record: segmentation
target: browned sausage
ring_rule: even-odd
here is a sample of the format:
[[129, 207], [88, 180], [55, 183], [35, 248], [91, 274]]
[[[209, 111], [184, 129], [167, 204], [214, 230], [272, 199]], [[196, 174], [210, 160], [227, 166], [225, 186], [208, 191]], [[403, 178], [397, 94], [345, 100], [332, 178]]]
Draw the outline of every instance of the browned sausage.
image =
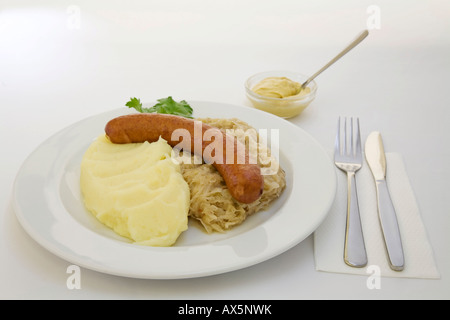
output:
[[[250, 158], [248, 152], [245, 152], [245, 161], [241, 161], [238, 157], [238, 150], [245, 150], [240, 142], [236, 139], [218, 129], [205, 124], [201, 122], [201, 136], [197, 137], [200, 132], [195, 131], [198, 127], [199, 122], [195, 122], [194, 120], [172, 115], [160, 114], [134, 114], [117, 117], [108, 122], [105, 128], [106, 134], [113, 143], [122, 144], [126, 143], [155, 142], [161, 137], [165, 140], [173, 147], [180, 147], [180, 141], [172, 138], [172, 133], [177, 129], [185, 129], [190, 133], [191, 140], [182, 144], [182, 149], [195, 153], [204, 158], [205, 162], [210, 163], [215, 167], [222, 176], [231, 195], [238, 201], [244, 203], [252, 203], [260, 197], [263, 191], [264, 181], [260, 168], [257, 164], [249, 161]], [[211, 153], [211, 146], [209, 152], [216, 161], [209, 159], [205, 150], [208, 146], [216, 140], [205, 141], [204, 134], [207, 130], [222, 138], [223, 149], [218, 151], [215, 147]], [[234, 154], [227, 156], [226, 145], [231, 142], [234, 146]]]

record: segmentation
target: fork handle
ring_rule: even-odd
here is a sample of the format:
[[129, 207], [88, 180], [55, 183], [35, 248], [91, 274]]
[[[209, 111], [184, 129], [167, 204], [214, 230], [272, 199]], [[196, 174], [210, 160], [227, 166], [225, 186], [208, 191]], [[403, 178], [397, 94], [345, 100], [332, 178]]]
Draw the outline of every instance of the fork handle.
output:
[[361, 224], [360, 214], [357, 194], [355, 172], [347, 172], [348, 187], [347, 200], [347, 216], [344, 251], [344, 260], [347, 265], [360, 268], [367, 265], [367, 257], [363, 235]]

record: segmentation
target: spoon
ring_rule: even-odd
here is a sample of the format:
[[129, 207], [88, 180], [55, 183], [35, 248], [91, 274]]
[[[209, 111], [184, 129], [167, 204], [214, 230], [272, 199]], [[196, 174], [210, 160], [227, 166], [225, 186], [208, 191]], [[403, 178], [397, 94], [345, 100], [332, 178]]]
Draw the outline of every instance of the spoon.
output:
[[310, 82], [330, 66], [333, 64], [343, 56], [346, 54], [368, 36], [369, 33], [368, 30], [364, 30], [361, 34], [344, 49], [335, 57], [323, 67], [318, 71], [306, 80], [301, 86], [300, 92], [305, 88], [307, 87]]

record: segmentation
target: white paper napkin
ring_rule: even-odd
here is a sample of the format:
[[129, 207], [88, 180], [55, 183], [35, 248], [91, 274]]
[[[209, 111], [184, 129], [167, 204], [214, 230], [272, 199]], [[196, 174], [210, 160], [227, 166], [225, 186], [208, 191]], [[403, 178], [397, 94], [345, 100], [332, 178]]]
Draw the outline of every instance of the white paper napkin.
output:
[[406, 172], [403, 160], [399, 153], [386, 153], [387, 169], [387, 182], [393, 204], [396, 210], [404, 250], [405, 262], [405, 267], [403, 271], [397, 272], [390, 269], [378, 217], [375, 183], [368, 164], [364, 162], [363, 167], [356, 173], [357, 188], [363, 232], [365, 241], [368, 259], [367, 268], [355, 268], [347, 266], [343, 260], [347, 203], [347, 179], [345, 173], [337, 169], [338, 184], [336, 198], [328, 216], [320, 227], [314, 232], [314, 249], [316, 270], [330, 272], [366, 275], [374, 268], [368, 269], [368, 267], [373, 266], [379, 267], [380, 275], [386, 277], [394, 277], [440, 279], [440, 275], [436, 266], [432, 249], [427, 237], [426, 231], [422, 222], [418, 206]]

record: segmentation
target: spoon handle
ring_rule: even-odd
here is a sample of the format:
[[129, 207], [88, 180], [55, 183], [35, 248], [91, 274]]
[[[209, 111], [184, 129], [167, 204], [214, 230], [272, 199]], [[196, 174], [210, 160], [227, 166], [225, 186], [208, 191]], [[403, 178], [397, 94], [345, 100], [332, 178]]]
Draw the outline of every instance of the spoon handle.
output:
[[361, 34], [344, 49], [336, 56], [318, 71], [304, 82], [302, 85], [302, 88], [306, 87], [311, 81], [325, 70], [334, 63], [356, 46], [363, 40], [367, 37], [369, 33], [368, 30], [364, 30]]

